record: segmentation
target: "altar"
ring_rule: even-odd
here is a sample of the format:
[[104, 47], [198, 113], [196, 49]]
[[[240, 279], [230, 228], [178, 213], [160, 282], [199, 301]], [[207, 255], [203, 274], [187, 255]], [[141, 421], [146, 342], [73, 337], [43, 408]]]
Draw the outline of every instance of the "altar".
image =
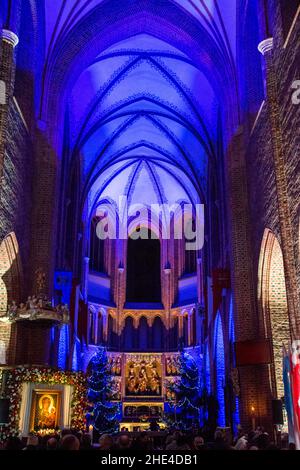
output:
[[120, 430], [126, 430], [131, 432], [149, 429], [150, 423], [159, 423], [160, 429], [164, 429], [163, 419], [166, 403], [171, 401], [175, 398], [169, 392], [169, 384], [179, 379], [179, 353], [117, 353], [109, 352], [109, 370], [111, 374], [113, 383], [111, 400], [117, 402], [121, 403], [122, 417], [120, 424]]

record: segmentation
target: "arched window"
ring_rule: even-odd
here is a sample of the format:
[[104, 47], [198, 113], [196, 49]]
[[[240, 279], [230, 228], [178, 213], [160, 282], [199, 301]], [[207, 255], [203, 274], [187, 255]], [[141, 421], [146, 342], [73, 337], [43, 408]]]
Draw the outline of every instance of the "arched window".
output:
[[14, 232], [12, 232], [1, 242], [0, 247], [0, 316], [6, 313], [8, 305], [12, 300], [19, 301], [20, 299], [20, 286], [21, 270], [19, 249], [16, 237]]
[[108, 317], [108, 345], [111, 349], [115, 349], [117, 346], [117, 335], [114, 330], [114, 320], [112, 316], [110, 314]]
[[191, 314], [190, 323], [191, 332], [190, 339], [190, 345], [195, 346], [197, 342], [196, 333], [196, 314], [195, 309], [193, 309]]
[[175, 318], [173, 326], [169, 331], [170, 339], [170, 346], [171, 350], [176, 350], [178, 347], [178, 317]]
[[152, 349], [155, 351], [162, 351], [163, 349], [163, 345], [164, 333], [163, 335], [164, 330], [164, 326], [162, 321], [160, 317], [156, 317], [153, 323], [152, 328]]
[[[185, 243], [184, 245], [185, 253], [184, 257], [185, 261], [184, 268], [184, 274], [188, 275], [189, 274], [193, 274], [197, 272], [197, 251], [195, 250], [187, 250], [186, 248], [186, 244], [195, 241], [185, 237]], [[195, 219], [188, 221], [188, 227], [186, 227], [186, 231], [187, 230], [189, 226], [194, 234], [196, 228]]]
[[96, 272], [101, 273], [105, 273], [105, 267], [104, 248], [105, 240], [100, 239], [97, 235], [97, 225], [99, 221], [99, 217], [93, 217], [91, 222], [90, 233], [90, 270]]
[[123, 349], [126, 351], [132, 351], [136, 349], [135, 340], [136, 333], [133, 322], [133, 318], [131, 317], [127, 317], [125, 321], [125, 324], [123, 332]]
[[222, 325], [220, 313], [218, 313], [215, 320], [214, 337], [214, 355], [216, 371], [216, 391], [217, 399], [219, 404], [218, 421], [218, 426], [225, 426], [225, 397], [224, 393], [225, 379], [225, 362], [224, 341]]
[[184, 346], [188, 346], [188, 316], [186, 313], [183, 317], [183, 340]]
[[91, 344], [95, 344], [95, 315], [93, 311], [90, 311], [89, 314], [89, 343]]
[[98, 322], [97, 329], [97, 336], [96, 341], [98, 345], [102, 344], [103, 340], [103, 317], [100, 311], [98, 314], [97, 324]]
[[161, 303], [161, 289], [160, 266], [160, 242], [157, 238], [152, 240], [151, 235], [152, 233], [149, 229], [148, 234], [148, 239], [139, 239], [128, 238], [127, 256], [127, 283], [126, 296], [127, 302], [138, 303], [146, 302], [147, 303]]
[[139, 350], [142, 351], [147, 351], [149, 348], [149, 341], [150, 333], [149, 328], [146, 317], [142, 317], [140, 320], [138, 330]]

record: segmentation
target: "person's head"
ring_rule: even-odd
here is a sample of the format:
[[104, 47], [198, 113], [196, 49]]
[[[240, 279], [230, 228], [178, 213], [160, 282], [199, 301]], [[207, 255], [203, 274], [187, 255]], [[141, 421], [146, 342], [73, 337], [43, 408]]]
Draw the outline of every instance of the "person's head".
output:
[[260, 450], [264, 450], [267, 449], [270, 444], [270, 439], [268, 435], [269, 434], [264, 433], [262, 434], [260, 434], [255, 440], [254, 445], [257, 445]]
[[91, 437], [89, 433], [84, 433], [81, 437], [81, 447], [84, 448], [90, 448], [91, 446]]
[[239, 438], [235, 446], [235, 449], [238, 450], [247, 450], [248, 442], [246, 438], [244, 437], [246, 436], [243, 436]]
[[190, 447], [189, 444], [189, 438], [186, 434], [180, 433], [177, 439], [177, 446], [180, 447], [186, 447], [184, 448]]
[[179, 440], [177, 439], [182, 435], [181, 431], [177, 430], [174, 430], [173, 434], [172, 435], [175, 440]]
[[67, 435], [66, 435], [62, 438], [61, 445], [60, 449], [65, 450], [74, 451], [79, 450], [80, 444], [80, 443], [79, 439], [75, 436], [71, 434]]
[[139, 441], [141, 444], [145, 444], [149, 442], [149, 437], [147, 433], [146, 432], [142, 432], [139, 437]]
[[39, 441], [38, 436], [32, 433], [30, 433], [27, 438], [27, 446], [37, 446], [39, 445]]
[[21, 441], [20, 438], [15, 436], [12, 436], [8, 438], [5, 444], [5, 450], [21, 450], [23, 446]]
[[220, 430], [216, 430], [214, 437], [215, 440], [218, 441], [224, 441], [224, 435], [222, 431]]
[[202, 436], [195, 436], [193, 441], [194, 447], [197, 450], [199, 450], [203, 448], [204, 444], [204, 440]]
[[288, 449], [293, 451], [296, 450], [296, 446], [295, 443], [289, 443], [288, 448]]
[[131, 440], [129, 436], [126, 434], [124, 434], [120, 436], [118, 440], [118, 445], [120, 449], [125, 449], [130, 448], [131, 444]]
[[99, 442], [100, 450], [108, 450], [112, 448], [113, 446], [113, 437], [108, 434], [102, 434], [99, 439]]
[[56, 450], [58, 446], [58, 443], [56, 438], [52, 437], [50, 438], [49, 438], [46, 445], [46, 449], [49, 450]]

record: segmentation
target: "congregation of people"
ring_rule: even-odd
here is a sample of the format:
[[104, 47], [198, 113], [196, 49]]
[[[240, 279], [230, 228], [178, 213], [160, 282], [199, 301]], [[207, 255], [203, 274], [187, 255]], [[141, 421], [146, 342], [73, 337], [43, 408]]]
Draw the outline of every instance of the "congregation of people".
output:
[[177, 429], [171, 429], [164, 434], [147, 432], [133, 433], [121, 433], [116, 435], [102, 434], [96, 442], [92, 442], [92, 436], [88, 433], [84, 433], [75, 430], [65, 429], [54, 435], [39, 436], [31, 432], [25, 441], [18, 437], [11, 437], [7, 439], [1, 450], [21, 451], [19, 450], [30, 451], [44, 450], [51, 451], [91, 451], [114, 452], [144, 452], [169, 451], [173, 453], [180, 452], [225, 451], [229, 451], [254, 450], [258, 451], [271, 450], [295, 450], [295, 445], [289, 442], [286, 433], [281, 436], [280, 443], [275, 444], [268, 433], [264, 431], [263, 427], [258, 427], [255, 431], [245, 432], [240, 428], [235, 438], [230, 440], [226, 434], [219, 428], [213, 433], [209, 433], [204, 430], [195, 430], [192, 432], [183, 432]]

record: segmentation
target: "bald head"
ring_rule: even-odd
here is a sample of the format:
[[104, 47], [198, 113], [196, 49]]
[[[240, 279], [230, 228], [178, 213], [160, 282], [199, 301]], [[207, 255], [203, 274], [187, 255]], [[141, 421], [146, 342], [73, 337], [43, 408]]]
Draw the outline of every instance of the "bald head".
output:
[[73, 451], [75, 450], [79, 450], [80, 445], [80, 441], [79, 440], [76, 436], [72, 435], [66, 435], [62, 438], [61, 445], [61, 449], [64, 450], [69, 450]]
[[129, 436], [125, 434], [124, 434], [120, 436], [118, 442], [119, 443], [119, 447], [124, 449], [125, 448], [129, 448], [131, 444], [131, 441]]
[[48, 439], [47, 444], [47, 449], [50, 450], [55, 450], [57, 449], [57, 445], [58, 443], [56, 438], [52, 437], [53, 438]]

